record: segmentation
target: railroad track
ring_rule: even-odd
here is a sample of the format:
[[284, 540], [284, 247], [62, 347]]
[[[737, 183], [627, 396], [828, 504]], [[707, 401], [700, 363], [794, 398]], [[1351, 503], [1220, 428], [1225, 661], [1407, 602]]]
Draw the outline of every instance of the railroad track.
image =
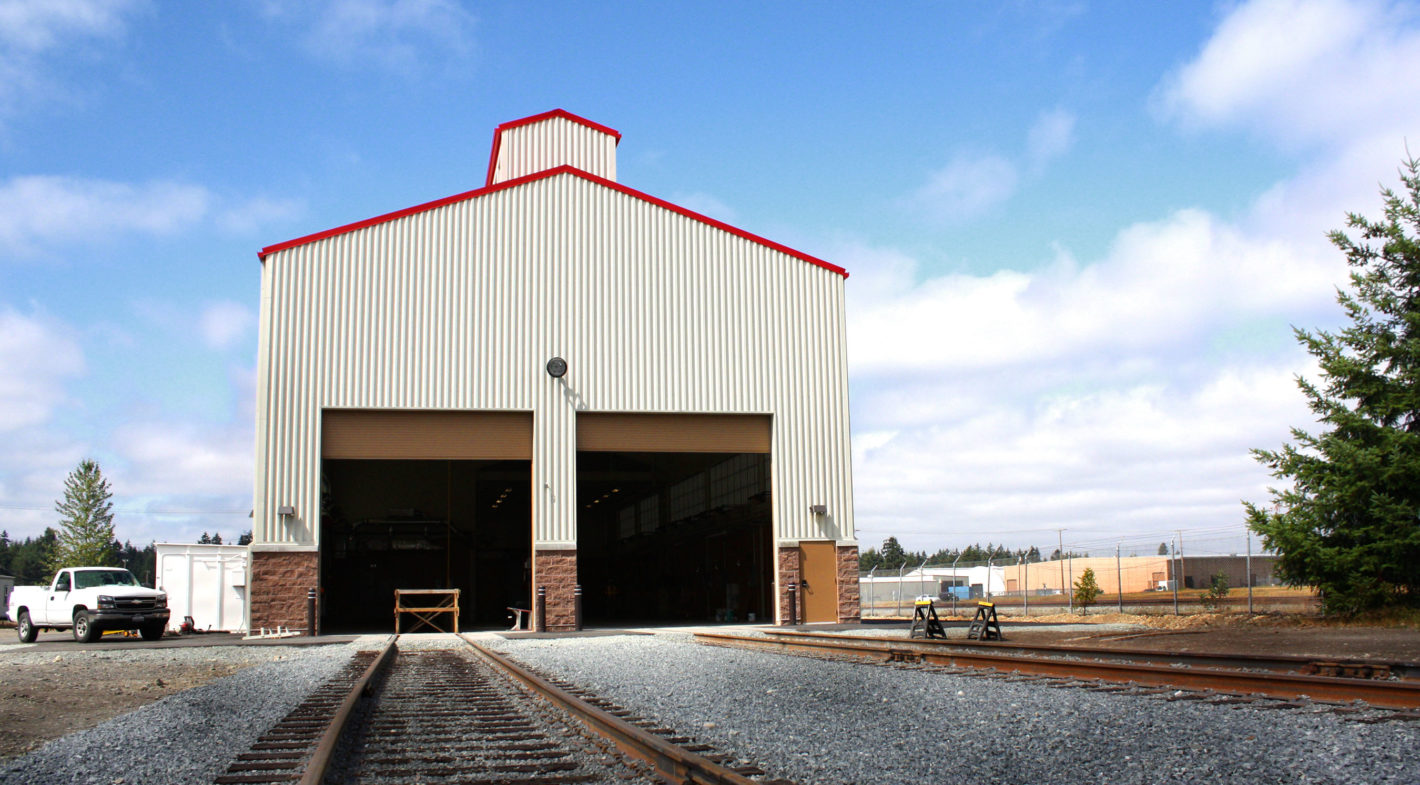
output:
[[664, 728], [654, 728], [595, 696], [573, 693], [571, 685], [555, 684], [462, 636], [447, 647], [402, 649], [394, 637], [378, 652], [360, 652], [342, 672], [325, 684], [234, 761], [216, 785], [442, 782], [480, 785], [661, 782], [731, 785], [793, 785], [785, 781], [752, 779], [765, 773], [753, 767], [730, 768], [728, 758]]
[[988, 670], [1030, 678], [1061, 679], [1218, 693], [1249, 699], [1261, 696], [1289, 701], [1301, 698], [1327, 702], [1348, 703], [1359, 700], [1373, 707], [1402, 710], [1395, 719], [1420, 719], [1420, 681], [1392, 679], [1387, 680], [1251, 669], [1208, 662], [1187, 655], [1163, 656], [1153, 651], [1136, 661], [1118, 651], [1064, 647], [990, 646], [965, 645], [963, 641], [927, 641], [920, 639], [881, 638], [778, 631], [765, 636], [745, 636], [710, 633], [695, 634], [701, 643], [900, 664], [920, 664], [963, 669]]
[[953, 649], [963, 651], [981, 651], [1039, 657], [1085, 657], [1096, 660], [1195, 668], [1221, 668], [1321, 676], [1337, 676], [1367, 679], [1420, 679], [1420, 664], [1409, 662], [1389, 662], [1374, 660], [1347, 660], [1276, 654], [1260, 655], [1241, 653], [1173, 653], [1123, 647], [1109, 648], [1047, 644], [1023, 644], [1006, 641], [981, 641], [965, 639], [900, 639], [877, 636], [831, 635], [795, 630], [767, 629], [765, 634], [790, 639], [816, 640], [823, 639], [860, 643], [897, 642], [927, 650]]

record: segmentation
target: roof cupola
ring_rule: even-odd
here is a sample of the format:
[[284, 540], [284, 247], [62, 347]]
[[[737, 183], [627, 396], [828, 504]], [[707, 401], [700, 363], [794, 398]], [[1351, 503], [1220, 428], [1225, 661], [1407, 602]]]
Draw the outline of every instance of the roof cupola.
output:
[[562, 166], [570, 166], [608, 180], [616, 181], [616, 148], [621, 136], [619, 132], [559, 109], [499, 125], [495, 131], [486, 184], [493, 185]]

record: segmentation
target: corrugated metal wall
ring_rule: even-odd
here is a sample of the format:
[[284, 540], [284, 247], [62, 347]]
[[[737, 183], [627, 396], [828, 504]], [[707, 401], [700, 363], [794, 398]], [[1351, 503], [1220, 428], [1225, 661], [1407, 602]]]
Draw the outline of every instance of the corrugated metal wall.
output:
[[500, 132], [501, 137], [490, 184], [495, 184], [564, 165], [569, 165], [609, 180], [616, 180], [616, 137], [561, 117], [554, 117], [540, 122], [509, 128]]
[[[534, 537], [539, 545], [571, 545], [575, 539], [575, 412], [769, 413], [773, 418], [772, 491], [776, 538], [853, 540], [843, 276], [574, 175], [565, 173], [274, 253], [264, 259], [255, 541], [258, 547], [314, 545], [318, 511], [321, 410], [325, 408], [516, 410], [533, 412]], [[550, 378], [543, 367], [553, 355], [566, 358], [569, 369], [563, 379]], [[277, 518], [275, 509], [288, 503], [298, 510], [292, 521]], [[827, 504], [828, 516], [811, 515], [811, 504]]]

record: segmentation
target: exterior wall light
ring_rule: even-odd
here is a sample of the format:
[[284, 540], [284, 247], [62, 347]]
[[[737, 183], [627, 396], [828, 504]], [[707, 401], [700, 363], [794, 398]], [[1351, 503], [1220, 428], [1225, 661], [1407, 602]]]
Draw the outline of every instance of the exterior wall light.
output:
[[277, 512], [278, 516], [295, 516], [295, 507], [288, 505], [279, 506]]
[[567, 370], [567, 363], [562, 357], [554, 357], [547, 362], [546, 367], [547, 373], [554, 378], [560, 378], [564, 376]]
[[810, 512], [815, 515], [825, 515], [827, 512], [827, 507], [823, 504], [815, 504], [810, 506]]

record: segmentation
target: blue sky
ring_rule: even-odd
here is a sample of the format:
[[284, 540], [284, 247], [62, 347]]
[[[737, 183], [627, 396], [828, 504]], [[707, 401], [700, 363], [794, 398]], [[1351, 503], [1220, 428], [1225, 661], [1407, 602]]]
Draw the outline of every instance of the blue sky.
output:
[[183, 3], [0, 0], [0, 528], [25, 537], [51, 524], [64, 476], [83, 456], [98, 459], [115, 485], [119, 537], [141, 542], [243, 532], [250, 503], [259, 247], [482, 185], [495, 125], [559, 106], [620, 131], [618, 180], [847, 267], [857, 522], [865, 548], [891, 535], [924, 550], [986, 540], [1021, 545], [1066, 541], [1103, 550], [1119, 540], [1147, 551], [1170, 532], [1230, 550], [1241, 530], [1240, 498], [1263, 499], [1268, 479], [1246, 450], [1280, 445], [1289, 426], [1310, 423], [1292, 375], [1312, 371], [1289, 329], [1337, 324], [1332, 287], [1345, 279], [1344, 259], [1323, 238], [1351, 210], [1377, 214], [1377, 184], [1392, 183], [1407, 140], [1420, 138], [1420, 13], [1414, 3], [1275, 0], [1223, 4], [1046, 2], [859, 6], [808, 4], [462, 4], [441, 0]]

